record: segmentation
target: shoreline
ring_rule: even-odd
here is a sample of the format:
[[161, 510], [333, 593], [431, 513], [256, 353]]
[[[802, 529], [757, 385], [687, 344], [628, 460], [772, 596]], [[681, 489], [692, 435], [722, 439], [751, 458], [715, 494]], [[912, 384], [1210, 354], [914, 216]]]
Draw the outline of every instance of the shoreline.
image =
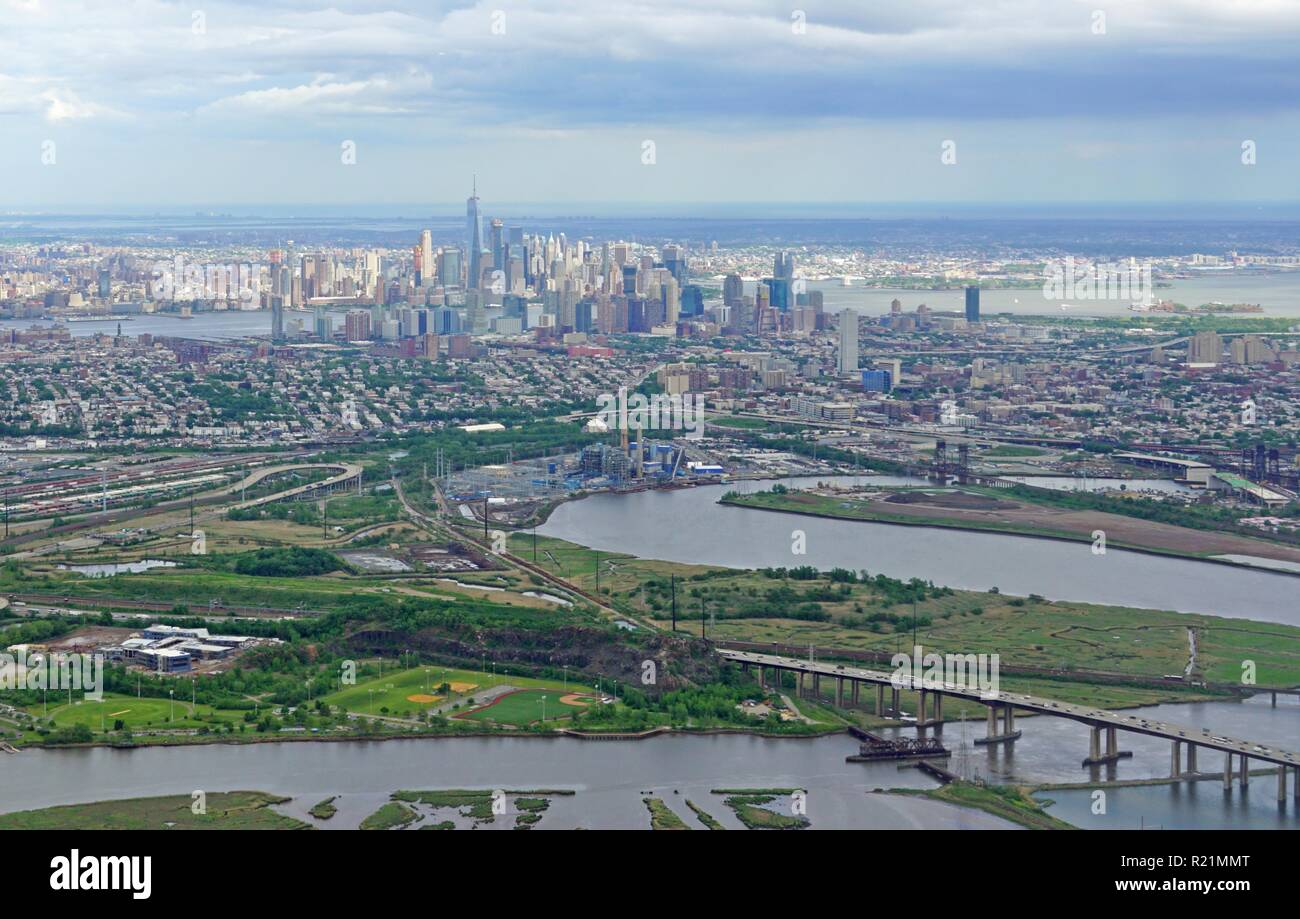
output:
[[[996, 527], [983, 527], [939, 520], [910, 520], [852, 517], [811, 510], [767, 507], [724, 497], [718, 499], [718, 504], [752, 510], [812, 517], [855, 523], [943, 529], [977, 533], [990, 533], [1003, 536], [1045, 540], [1085, 545], [1093, 541], [1085, 536], [1054, 535], [1049, 533], [1036, 533]], [[1228, 559], [1196, 555], [1177, 550], [1138, 546], [1116, 541], [1109, 541], [1106, 548], [1166, 558], [1226, 566], [1258, 573], [1300, 578], [1300, 572], [1249, 564]]]

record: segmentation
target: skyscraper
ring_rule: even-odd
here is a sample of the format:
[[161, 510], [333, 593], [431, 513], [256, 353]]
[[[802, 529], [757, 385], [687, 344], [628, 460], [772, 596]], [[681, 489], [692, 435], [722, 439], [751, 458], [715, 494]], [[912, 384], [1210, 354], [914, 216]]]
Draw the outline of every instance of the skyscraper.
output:
[[469, 273], [466, 285], [468, 289], [477, 289], [481, 281], [481, 271], [482, 231], [479, 209], [479, 199], [477, 195], [475, 175], [472, 194], [467, 200], [467, 208]]
[[965, 288], [965, 316], [968, 323], [978, 323], [980, 320], [980, 289], [976, 286], [969, 286]]
[[858, 370], [858, 317], [856, 312], [851, 309], [845, 309], [840, 313], [839, 322], [840, 339], [839, 343], [838, 368], [840, 374], [856, 374]]

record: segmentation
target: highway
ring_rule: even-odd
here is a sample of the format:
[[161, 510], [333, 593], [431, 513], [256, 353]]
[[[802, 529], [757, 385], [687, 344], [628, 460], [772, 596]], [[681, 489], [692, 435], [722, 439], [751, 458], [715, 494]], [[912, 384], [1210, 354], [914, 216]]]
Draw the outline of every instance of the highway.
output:
[[[953, 683], [939, 682], [913, 685], [913, 677], [899, 677], [897, 687], [904, 690], [921, 690], [964, 699], [986, 705], [1005, 706], [1071, 719], [1099, 728], [1114, 728], [1180, 742], [1288, 767], [1300, 767], [1300, 754], [1213, 733], [1209, 730], [1173, 723], [1152, 720], [1136, 714], [1125, 714], [1023, 694], [1003, 692], [987, 698], [978, 690]], [[886, 685], [894, 686], [894, 674], [849, 666], [814, 662], [800, 659], [715, 648], [716, 655], [733, 662]]]

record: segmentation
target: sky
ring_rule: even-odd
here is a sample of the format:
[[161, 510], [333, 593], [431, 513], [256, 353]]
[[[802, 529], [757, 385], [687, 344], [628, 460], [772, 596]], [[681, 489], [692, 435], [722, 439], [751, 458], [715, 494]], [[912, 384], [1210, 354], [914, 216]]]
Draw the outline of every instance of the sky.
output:
[[475, 173], [483, 201], [581, 206], [706, 212], [752, 202], [778, 209], [807, 204], [838, 212], [865, 204], [1064, 205], [1063, 213], [1104, 202], [1131, 206], [1207, 202], [1250, 208], [1300, 200], [1300, 3], [1295, 0], [789, 0], [531, 0], [522, 4], [387, 0], [225, 0], [0, 0], [0, 212], [246, 206], [462, 209]]

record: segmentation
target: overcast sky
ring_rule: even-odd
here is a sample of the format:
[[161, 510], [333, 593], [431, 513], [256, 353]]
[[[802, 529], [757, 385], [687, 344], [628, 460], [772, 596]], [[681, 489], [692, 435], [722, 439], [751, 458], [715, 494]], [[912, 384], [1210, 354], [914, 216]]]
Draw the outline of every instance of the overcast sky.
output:
[[[858, 202], [1293, 202], [1300, 199], [1300, 3], [1295, 0], [796, 0], [531, 0], [527, 4], [384, 0], [226, 0], [0, 0], [0, 210], [243, 203], [387, 206], [463, 202], [473, 172], [486, 202], [626, 202], [651, 206], [740, 202], [852, 204]], [[1253, 141], [1255, 164], [1242, 163], [1246, 141]]]

